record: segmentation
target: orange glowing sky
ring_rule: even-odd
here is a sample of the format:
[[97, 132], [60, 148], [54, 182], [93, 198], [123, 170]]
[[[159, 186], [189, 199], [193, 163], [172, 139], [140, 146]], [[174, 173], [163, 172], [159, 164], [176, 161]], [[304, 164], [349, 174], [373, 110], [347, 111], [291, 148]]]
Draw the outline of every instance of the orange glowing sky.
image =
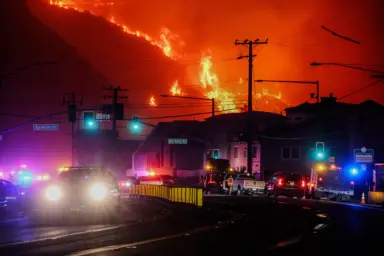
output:
[[[232, 104], [232, 99], [245, 99], [247, 90], [247, 60], [235, 60], [238, 55], [247, 53], [246, 48], [233, 45], [236, 39], [269, 39], [269, 44], [255, 48], [254, 75], [256, 79], [308, 80], [320, 80], [321, 96], [326, 96], [332, 92], [337, 96], [343, 96], [372, 82], [369, 73], [337, 67], [310, 67], [309, 63], [315, 61], [359, 64], [364, 67], [384, 68], [384, 52], [379, 45], [384, 45], [384, 30], [381, 25], [384, 19], [380, 13], [384, 5], [378, 0], [363, 1], [351, 0], [326, 0], [314, 1], [298, 0], [290, 1], [280, 0], [268, 1], [264, 0], [226, 1], [213, 0], [209, 1], [197, 0], [193, 1], [173, 0], [158, 1], [154, 0], [143, 1], [103, 0], [86, 1], [82, 0], [51, 0], [63, 7], [73, 7], [88, 10], [118, 24], [126, 26], [140, 36], [149, 37], [159, 41], [167, 56], [177, 59], [181, 65], [187, 68], [183, 81], [178, 84], [180, 90], [192, 86], [201, 86], [204, 94], [211, 97], [225, 98], [225, 104]], [[279, 84], [255, 84], [255, 108], [259, 110], [278, 111], [268, 99], [276, 98], [286, 104], [293, 105], [309, 100], [309, 94], [315, 90], [309, 85]], [[358, 102], [369, 98], [384, 104], [382, 88], [378, 85], [346, 99], [347, 102]], [[208, 57], [212, 64], [209, 70], [210, 75], [218, 76], [207, 92], [205, 85], [201, 78], [205, 63], [201, 65], [202, 59]], [[361, 42], [359, 45], [340, 39], [321, 29], [322, 25]], [[170, 30], [169, 34], [164, 38], [164, 27]], [[174, 81], [170, 81], [170, 89], [174, 85]]]

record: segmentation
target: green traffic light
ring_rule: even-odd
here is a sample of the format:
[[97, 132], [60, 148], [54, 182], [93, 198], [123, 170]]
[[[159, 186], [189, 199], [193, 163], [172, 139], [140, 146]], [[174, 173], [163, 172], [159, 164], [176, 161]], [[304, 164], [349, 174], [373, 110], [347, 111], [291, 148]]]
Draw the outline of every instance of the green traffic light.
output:
[[324, 156], [322, 152], [318, 152], [317, 154], [317, 158], [318, 158], [322, 159]]

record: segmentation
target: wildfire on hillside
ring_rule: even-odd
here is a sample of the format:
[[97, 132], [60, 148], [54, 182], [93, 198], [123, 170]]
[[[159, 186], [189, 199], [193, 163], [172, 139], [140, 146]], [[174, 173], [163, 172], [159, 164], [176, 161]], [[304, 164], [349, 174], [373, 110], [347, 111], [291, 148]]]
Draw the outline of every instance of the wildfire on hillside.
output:
[[172, 86], [170, 92], [171, 92], [173, 96], [177, 95], [181, 96], [184, 95], [184, 94], [179, 86], [179, 84], [178, 80], [175, 80], [175, 81]]
[[154, 96], [153, 95], [150, 99], [149, 105], [155, 107], [157, 106]]
[[[237, 101], [246, 99], [246, 93], [238, 93], [224, 87], [220, 84], [220, 80], [218, 75], [213, 68], [212, 57], [212, 52], [208, 50], [202, 53], [200, 61], [200, 71], [196, 76], [200, 81], [202, 92], [207, 98], [214, 98], [217, 105], [218, 110], [224, 113], [239, 112], [243, 106], [238, 106]], [[138, 30], [131, 28], [127, 25], [119, 21], [114, 16], [104, 17], [104, 18], [118, 27], [124, 32], [130, 35], [134, 35], [147, 41], [151, 44], [161, 49], [165, 56], [176, 61], [182, 61], [185, 50], [185, 44], [179, 35], [173, 33], [167, 28], [161, 28], [159, 36], [157, 38]], [[95, 0], [90, 3], [80, 0], [49, 0], [49, 4], [62, 8], [75, 10], [79, 12], [88, 12], [94, 15], [100, 16], [99, 7], [108, 5], [112, 6], [115, 2], [103, 0]], [[254, 100], [267, 106], [271, 100], [283, 102], [281, 92], [274, 94], [270, 93], [267, 89], [262, 89], [262, 93], [254, 93]], [[171, 86], [170, 91], [173, 95], [183, 95], [182, 85], [176, 80]], [[268, 106], [268, 111], [280, 112], [278, 103], [274, 107]], [[156, 106], [155, 98], [151, 95], [150, 102], [150, 106]], [[241, 77], [238, 84], [243, 84], [245, 80]]]

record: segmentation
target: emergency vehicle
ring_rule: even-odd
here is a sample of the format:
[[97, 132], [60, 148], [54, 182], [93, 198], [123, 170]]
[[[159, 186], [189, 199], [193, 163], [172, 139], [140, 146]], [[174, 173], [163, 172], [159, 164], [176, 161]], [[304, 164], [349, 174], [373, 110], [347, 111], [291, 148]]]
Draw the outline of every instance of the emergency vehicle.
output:
[[360, 168], [352, 166], [353, 167], [342, 168], [333, 164], [328, 165], [322, 165], [312, 169], [310, 179], [308, 185], [310, 197], [317, 199], [325, 199], [339, 201], [349, 201], [355, 194], [356, 185], [361, 187], [362, 183], [361, 174], [362, 170]]

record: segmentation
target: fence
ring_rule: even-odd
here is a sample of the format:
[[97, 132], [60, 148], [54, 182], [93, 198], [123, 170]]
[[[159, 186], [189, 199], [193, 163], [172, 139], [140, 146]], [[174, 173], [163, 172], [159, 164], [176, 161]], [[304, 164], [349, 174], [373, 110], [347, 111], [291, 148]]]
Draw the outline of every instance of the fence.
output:
[[199, 207], [203, 206], [203, 191], [201, 188], [179, 187], [171, 187], [156, 185], [133, 185], [128, 189], [127, 194], [133, 196], [144, 196], [158, 198], [167, 200], [171, 202], [190, 204], [195, 205]]

